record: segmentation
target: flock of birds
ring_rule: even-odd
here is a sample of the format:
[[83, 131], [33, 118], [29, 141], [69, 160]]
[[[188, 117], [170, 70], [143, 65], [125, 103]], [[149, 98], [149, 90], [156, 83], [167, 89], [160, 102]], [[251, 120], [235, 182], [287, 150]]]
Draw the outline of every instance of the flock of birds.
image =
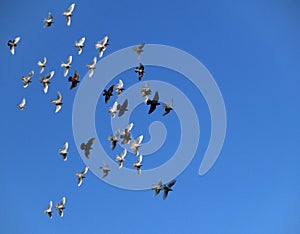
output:
[[[141, 170], [143, 157], [139, 152], [140, 147], [143, 139], [143, 135], [141, 135], [135, 139], [132, 139], [131, 132], [134, 124], [130, 123], [123, 131], [117, 130], [114, 134], [109, 136], [108, 139], [111, 145], [111, 149], [114, 150], [118, 142], [122, 144], [130, 144], [130, 147], [138, 158], [137, 162], [133, 163], [133, 167], [136, 168], [138, 174], [141, 174]], [[148, 113], [149, 114], [153, 113], [160, 104], [158, 91], [155, 93], [152, 99], [149, 98], [152, 92], [150, 88], [150, 84], [146, 83], [140, 90], [141, 95], [144, 99], [145, 104], [150, 106]], [[152, 185], [151, 189], [154, 190], [154, 196], [157, 196], [163, 189], [163, 199], [166, 199], [169, 191], [172, 191], [172, 186], [176, 183], [176, 179], [164, 185], [161, 180], [156, 184]], [[123, 81], [119, 79], [119, 83], [115, 85], [111, 85], [108, 89], [103, 91], [106, 105], [115, 91], [118, 97], [122, 94], [125, 89]], [[128, 109], [128, 99], [126, 99], [121, 105], [115, 101], [112, 107], [107, 111], [111, 114], [112, 118], [121, 117]], [[83, 143], [79, 146], [88, 160], [91, 155], [92, 146], [96, 138], [91, 138], [85, 143]], [[107, 48], [109, 39], [107, 35], [104, 38], [96, 43], [95, 48], [99, 51], [97, 52], [100, 59]], [[43, 92], [46, 94], [52, 78], [55, 72], [53, 70], [46, 75], [41, 77], [39, 81], [43, 86]], [[63, 102], [61, 93], [57, 90], [57, 98], [50, 102], [55, 105], [55, 114], [61, 110]], [[71, 25], [71, 20], [75, 6], [75, 2], [69, 6], [68, 10], [63, 12], [63, 14], [66, 18], [67, 27]], [[67, 77], [72, 63], [72, 56], [69, 56], [66, 62], [62, 62], [61, 65], [64, 77]], [[79, 82], [79, 74], [75, 69], [74, 75], [68, 77], [68, 81], [71, 83], [70, 90], [76, 88]], [[11, 54], [15, 55], [15, 49], [20, 41], [21, 37], [16, 37], [15, 39], [7, 41]], [[116, 155], [115, 159], [118, 163], [120, 169], [122, 168], [128, 151], [125, 148], [120, 155]], [[86, 167], [80, 172], [78, 172], [74, 175], [78, 178], [77, 185], [80, 187], [89, 169]], [[63, 210], [65, 209], [66, 197], [61, 198], [63, 199], [55, 206], [61, 218], [64, 214]], [[28, 75], [22, 77], [23, 87], [27, 88], [31, 82], [31, 80], [34, 75], [34, 71], [31, 71]], [[138, 74], [138, 80], [141, 81], [144, 75], [145, 69], [141, 61], [134, 71]], [[89, 78], [93, 76], [97, 61], [97, 57], [94, 57], [91, 64], [87, 64], [86, 66], [89, 70]], [[85, 37], [82, 38], [74, 43], [79, 55], [82, 53], [85, 41]], [[66, 162], [68, 153], [69, 143], [65, 142], [63, 148], [59, 150], [59, 153]], [[163, 104], [164, 116], [170, 113], [173, 108], [173, 97], [169, 104]], [[143, 43], [138, 46], [133, 47], [133, 50], [136, 54], [139, 61], [145, 44]], [[38, 61], [37, 65], [38, 65], [40, 74], [44, 72], [47, 63], [47, 59], [45, 56], [42, 61]], [[44, 28], [50, 27], [53, 23], [53, 16], [49, 11], [48, 18], [44, 18]], [[102, 178], [104, 178], [109, 174], [110, 170], [107, 164], [102, 165], [98, 168], [104, 172]], [[50, 200], [48, 208], [43, 211], [47, 214], [52, 219], [52, 202]], [[26, 100], [24, 97], [21, 102], [17, 105], [20, 110], [25, 110]]]

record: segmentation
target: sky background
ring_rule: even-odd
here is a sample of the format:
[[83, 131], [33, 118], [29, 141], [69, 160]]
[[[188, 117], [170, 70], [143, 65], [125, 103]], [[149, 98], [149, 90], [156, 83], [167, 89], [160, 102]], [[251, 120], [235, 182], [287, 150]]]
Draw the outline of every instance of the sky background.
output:
[[[300, 84], [300, 3], [294, 0], [256, 1], [156, 1], [102, 1], [94, 0], [76, 1], [71, 27], [67, 27], [62, 13], [73, 1], [2, 0], [0, 4], [0, 65], [2, 73], [0, 92], [2, 102], [1, 123], [0, 204], [1, 233], [198, 233], [216, 234], [221, 233], [300, 233], [300, 152], [299, 148], [300, 132], [299, 90]], [[72, 133], [72, 107], [77, 88], [71, 91], [60, 64], [73, 54], [73, 61], [70, 75], [77, 69], [82, 80], [87, 71], [85, 64], [90, 63], [97, 52], [93, 45], [106, 35], [110, 36], [110, 44], [105, 52], [104, 57], [123, 48], [141, 43], [170, 45], [190, 53], [207, 67], [217, 82], [225, 102], [227, 114], [227, 131], [224, 146], [220, 156], [213, 168], [204, 177], [197, 174], [210, 137], [210, 118], [207, 106], [201, 94], [178, 73], [162, 68], [147, 66], [144, 80], [159, 79], [179, 86], [192, 100], [201, 123], [201, 137], [196, 155], [192, 162], [178, 178], [173, 190], [164, 202], [161, 195], [153, 199], [152, 190], [138, 191], [123, 190], [109, 185], [89, 172], [81, 187], [77, 188], [77, 179], [74, 174], [82, 170], [85, 166], [77, 150]], [[165, 118], [161, 118], [162, 108], [148, 117], [146, 107], [142, 104], [132, 113], [132, 121], [136, 123], [133, 133], [135, 137], [141, 132], [147, 132], [147, 124], [157, 120], [164, 121], [169, 132], [166, 144], [143, 168], [148, 169], [167, 161], [175, 150], [178, 139], [178, 120], [174, 112]], [[101, 96], [95, 113], [98, 136], [112, 158], [122, 150], [119, 145], [113, 153], [106, 138], [111, 132], [106, 123], [111, 123], [107, 110], [114, 102], [105, 105]], [[47, 94], [43, 94], [37, 62], [45, 56], [49, 59], [43, 76], [54, 69], [55, 73]], [[63, 196], [67, 199], [64, 218], [60, 218], [54, 208], [52, 221], [43, 212], [51, 199], [55, 205]], [[113, 84], [121, 78], [129, 86], [137, 82], [137, 75], [132, 71], [127, 71], [114, 78]], [[50, 100], [54, 99], [59, 89], [63, 95], [63, 109], [56, 114]], [[17, 36], [21, 37], [14, 56], [10, 54], [7, 41]], [[78, 57], [74, 42], [83, 36], [87, 37], [83, 53]], [[64, 162], [58, 152], [66, 140], [70, 142], [68, 160]], [[27, 90], [23, 88], [21, 78], [32, 70], [36, 72]], [[54, 24], [48, 29], [43, 28], [43, 20], [50, 12], [54, 15]], [[27, 108], [21, 112], [16, 106], [24, 96], [27, 100]], [[128, 154], [128, 166], [137, 158]]]

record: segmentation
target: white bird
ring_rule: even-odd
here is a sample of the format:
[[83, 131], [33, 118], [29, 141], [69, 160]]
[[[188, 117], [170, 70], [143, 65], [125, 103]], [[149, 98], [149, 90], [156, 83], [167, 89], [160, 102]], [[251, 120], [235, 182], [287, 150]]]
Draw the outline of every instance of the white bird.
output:
[[62, 96], [58, 90], [57, 95], [57, 99], [55, 100], [53, 100], [50, 102], [56, 105], [55, 113], [57, 113], [62, 107], [62, 103], [63, 105], [62, 100]]
[[79, 41], [78, 43], [76, 40], [75, 45], [76, 48], [77, 46], [79, 56], [82, 52], [83, 46], [84, 48], [85, 37], [82, 37]]
[[64, 11], [63, 14], [65, 17], [66, 15], [67, 25], [68, 26], [72, 25], [71, 24], [71, 19], [72, 15], [75, 5], [75, 3], [74, 3], [72, 4], [71, 4], [67, 11]]
[[64, 77], [66, 77], [70, 68], [71, 68], [72, 58], [72, 56], [69, 56], [67, 62], [66, 63], [62, 62], [61, 65], [61, 67], [65, 68], [64, 69]]
[[113, 119], [114, 118], [115, 118], [117, 111], [118, 103], [116, 102], [114, 102], [113, 106], [110, 108], [109, 108], [108, 112], [111, 113]]
[[133, 49], [136, 53], [137, 55], [137, 59], [140, 60], [140, 56], [143, 51], [144, 51], [143, 48], [145, 44], [146, 43], [143, 43], [138, 46], [134, 46]]
[[146, 82], [145, 84], [146, 85], [142, 87], [140, 91], [140, 92], [142, 96], [145, 100], [145, 104], [149, 98], [150, 93], [151, 95], [152, 90], [150, 88], [150, 83]]
[[48, 214], [49, 218], [52, 219], [52, 201], [50, 201], [49, 204], [48, 208], [44, 210], [44, 213]]
[[94, 73], [95, 68], [97, 61], [97, 57], [94, 57], [92, 63], [90, 64], [86, 64], [86, 66], [89, 70], [89, 77], [93, 77], [92, 76]]
[[123, 130], [120, 136], [121, 139], [123, 139], [121, 143], [122, 144], [129, 144], [129, 143], [131, 139], [131, 134], [130, 132], [133, 126], [133, 123], [130, 123], [125, 130]]
[[18, 37], [17, 37], [13, 40], [9, 40], [8, 43], [9, 48], [10, 46], [10, 51], [13, 56], [15, 53], [15, 48], [20, 40], [22, 38]]
[[105, 51], [107, 46], [109, 45], [108, 43], [109, 39], [108, 36], [105, 36], [102, 40], [98, 41], [95, 46], [97, 50], [98, 48], [99, 52], [99, 57], [101, 58], [103, 55], [104, 51]]
[[118, 84], [116, 86], [115, 84], [115, 89], [117, 93], [118, 96], [121, 95], [124, 90], [124, 85], [122, 80], [120, 79]]
[[27, 76], [23, 76], [22, 79], [23, 83], [23, 87], [26, 88], [28, 87], [29, 83], [31, 83], [31, 78], [33, 77], [34, 73], [34, 71], [31, 71]]
[[68, 143], [67, 141], [64, 145], [63, 149], [61, 149], [59, 150], [59, 154], [62, 156], [64, 161], [68, 160], [67, 159], [68, 149]]
[[58, 210], [60, 217], [63, 217], [63, 211], [65, 208], [66, 199], [67, 198], [63, 197], [60, 203], [59, 203], [54, 207]]
[[152, 185], [151, 189], [154, 190], [154, 196], [153, 194], [154, 197], [158, 195], [163, 188], [162, 187], [162, 181], [160, 180], [157, 185], [155, 184]]
[[107, 164], [104, 164], [103, 168], [101, 165], [99, 168], [99, 169], [103, 171], [103, 175], [102, 178], [105, 178], [108, 174], [110, 170], [111, 169], [109, 169]]
[[40, 83], [44, 84], [43, 85], [43, 90], [45, 94], [48, 92], [48, 87], [50, 83], [50, 81], [52, 78], [54, 74], [54, 71], [52, 71], [45, 76], [47, 77], [41, 77], [40, 79]]
[[78, 184], [77, 182], [78, 188], [82, 183], [84, 177], [85, 179], [85, 175], [88, 171], [88, 167], [85, 167], [85, 168], [82, 172], [74, 174], [78, 177]]
[[46, 65], [47, 60], [45, 56], [43, 59], [43, 61], [38, 61], [37, 65], [40, 67], [40, 73], [42, 73], [43, 72]]
[[20, 110], [24, 110], [26, 102], [26, 100], [27, 99], [23, 98], [21, 103], [16, 105], [18, 106]]
[[139, 151], [138, 151], [141, 145], [141, 143], [143, 139], [143, 135], [141, 135], [135, 140], [131, 141], [130, 146], [130, 147], [134, 152], [137, 156], [139, 153]]
[[141, 169], [142, 163], [141, 165], [143, 157], [144, 156], [140, 155], [138, 161], [135, 163], [133, 163], [133, 166], [136, 168], [139, 175], [141, 174]]
[[119, 166], [119, 168], [122, 168], [123, 166], [123, 162], [125, 161], [125, 157], [127, 153], [127, 149], [124, 149], [121, 155], [117, 155], [115, 159], [117, 162], [118, 160]]
[[52, 25], [53, 21], [53, 17], [50, 11], [48, 14], [48, 18], [44, 18], [44, 20], [43, 20], [45, 24], [44, 27], [45, 28], [50, 27]]

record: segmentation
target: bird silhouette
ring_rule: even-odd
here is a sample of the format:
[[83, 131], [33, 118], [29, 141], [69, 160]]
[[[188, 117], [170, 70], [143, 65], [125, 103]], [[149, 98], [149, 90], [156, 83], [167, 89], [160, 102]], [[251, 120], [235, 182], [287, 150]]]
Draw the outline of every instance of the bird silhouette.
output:
[[95, 139], [96, 138], [91, 138], [91, 140], [90, 138], [86, 144], [84, 143], [81, 144], [80, 147], [83, 151], [84, 149], [84, 151], [86, 158], [88, 158], [89, 160], [90, 156], [90, 150], [92, 150], [92, 144], [94, 143]]
[[135, 69], [135, 72], [138, 73], [139, 77], [138, 75], [139, 82], [141, 80], [144, 74], [144, 66], [141, 62], [138, 68], [137, 66]]
[[108, 90], [104, 89], [103, 94], [104, 97], [105, 95], [105, 103], [107, 103], [110, 99], [111, 96], [113, 96], [114, 85], [112, 85]]
[[157, 105], [160, 105], [159, 101], [158, 103], [159, 97], [159, 96], [158, 92], [156, 92], [153, 99], [152, 100], [148, 99], [146, 103], [148, 105], [150, 105], [150, 110], [149, 108], [148, 114], [150, 114], [155, 110]]
[[79, 79], [79, 75], [77, 71], [75, 70], [73, 78], [71, 75], [68, 79], [68, 81], [71, 82], [70, 90], [71, 90], [76, 87], [79, 82], [80, 82]]

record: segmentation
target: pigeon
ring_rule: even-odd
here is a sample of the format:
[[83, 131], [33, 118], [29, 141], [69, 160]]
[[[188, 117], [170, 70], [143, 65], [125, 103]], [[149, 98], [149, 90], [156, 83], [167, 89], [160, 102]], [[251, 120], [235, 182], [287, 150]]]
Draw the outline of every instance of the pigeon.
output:
[[64, 145], [63, 149], [61, 149], [59, 150], [59, 154], [62, 156], [64, 161], [68, 160], [67, 159], [68, 149], [68, 143], [67, 141]]
[[130, 123], [125, 130], [121, 133], [120, 138], [123, 139], [121, 143], [122, 144], [129, 144], [130, 140], [131, 140], [131, 136], [130, 132], [133, 126], [133, 123]]
[[62, 62], [61, 65], [61, 67], [65, 68], [64, 69], [64, 77], [66, 77], [70, 68], [71, 68], [72, 58], [72, 56], [69, 56], [67, 62], [66, 63]]
[[23, 87], [26, 88], [28, 87], [29, 83], [31, 83], [31, 78], [33, 77], [34, 73], [34, 71], [31, 71], [27, 76], [23, 76], [22, 79], [23, 83]]
[[105, 51], [107, 46], [109, 45], [108, 43], [109, 39], [108, 36], [105, 36], [102, 40], [98, 41], [95, 46], [97, 50], [98, 48], [99, 52], [99, 57], [101, 58], [103, 55], [104, 51]]
[[169, 104], [163, 104], [163, 107], [165, 111], [163, 114], [163, 116], [167, 115], [171, 110], [173, 110], [172, 106], [173, 108], [173, 98], [171, 98], [171, 100]]
[[58, 210], [60, 217], [63, 217], [63, 211], [65, 208], [66, 199], [67, 198], [63, 197], [60, 203], [59, 203], [54, 207]]
[[140, 60], [140, 56], [142, 52], [144, 52], [143, 48], [145, 44], [146, 43], [143, 43], [138, 46], [134, 46], [133, 49], [136, 53], [137, 55], [137, 59]]
[[162, 188], [164, 190], [163, 199], [165, 200], [167, 196], [169, 191], [173, 191], [171, 187], [176, 183], [176, 180], [175, 179], [170, 182], [171, 183], [165, 184], [163, 185]]
[[121, 155], [119, 156], [118, 154], [115, 159], [115, 160], [119, 162], [119, 168], [122, 168], [123, 166], [123, 162], [125, 161], [125, 157], [127, 153], [127, 149], [124, 149]]
[[108, 139], [111, 143], [111, 149], [114, 150], [118, 141], [119, 131], [120, 130], [117, 130], [114, 135], [115, 136], [110, 135], [108, 138]]
[[117, 110], [119, 111], [118, 116], [118, 117], [122, 117], [120, 116], [124, 115], [125, 111], [128, 111], [127, 106], [128, 108], [128, 99], [126, 99], [121, 106], [119, 103], [117, 106]]
[[24, 97], [19, 105], [18, 103], [17, 106], [18, 106], [20, 110], [24, 110], [25, 108], [26, 100]]
[[68, 79], [68, 81], [71, 82], [70, 90], [71, 90], [76, 87], [79, 82], [80, 82], [79, 79], [79, 75], [77, 71], [75, 70], [73, 78], [71, 75]]
[[154, 190], [154, 197], [158, 195], [162, 189], [162, 181], [160, 180], [157, 185], [155, 184], [153, 184], [151, 189]]
[[117, 93], [118, 96], [120, 96], [124, 90], [124, 86], [123, 88], [124, 85], [122, 80], [119, 80], [119, 82], [116, 86], [115, 84], [115, 89]]
[[137, 170], [137, 172], [140, 176], [141, 172], [141, 168], [142, 164], [141, 165], [143, 157], [142, 155], [139, 155], [139, 158], [137, 162], [133, 163], [133, 165]]
[[99, 168], [99, 169], [103, 171], [103, 175], [102, 178], [105, 178], [108, 174], [110, 170], [111, 169], [109, 169], [107, 164], [104, 164], [103, 168], [101, 165]]
[[90, 151], [92, 148], [92, 144], [94, 143], [95, 139], [96, 138], [91, 138], [91, 140], [90, 138], [86, 144], [84, 143], [81, 144], [80, 147], [83, 151], [84, 149], [84, 151], [86, 158], [88, 158], [89, 160], [90, 156]]
[[95, 67], [97, 62], [97, 57], [94, 57], [92, 63], [93, 64], [86, 64], [86, 66], [89, 70], [89, 78], [92, 77], [93, 73], [94, 74]]
[[52, 219], [52, 201], [50, 201], [49, 204], [48, 208], [44, 210], [44, 213], [48, 214], [49, 218]]
[[131, 141], [130, 146], [130, 147], [134, 152], [137, 156], [139, 153], [139, 151], [138, 150], [141, 145], [141, 143], [143, 139], [143, 135], [141, 135], [135, 140]]
[[117, 111], [118, 103], [116, 102], [114, 102], [113, 106], [110, 108], [109, 108], [108, 112], [111, 113], [113, 119], [114, 118], [115, 118]]
[[45, 56], [43, 59], [43, 61], [38, 61], [37, 65], [40, 67], [40, 73], [42, 73], [43, 72], [46, 65], [47, 60]]
[[13, 40], [9, 40], [8, 43], [7, 43], [10, 48], [10, 51], [13, 56], [15, 53], [15, 48], [20, 40], [22, 38], [18, 37], [17, 37]]
[[85, 168], [82, 172], [74, 174], [78, 177], [78, 184], [77, 182], [78, 188], [82, 183], [84, 177], [85, 179], [85, 175], [88, 171], [88, 167], [85, 167]]
[[144, 74], [144, 66], [141, 62], [138, 68], [137, 66], [135, 69], [135, 72], [138, 73], [139, 77], [138, 75], [139, 82], [141, 80]]
[[47, 28], [51, 26], [53, 22], [53, 17], [50, 11], [48, 14], [48, 18], [44, 18], [44, 20], [43, 20], [45, 24], [44, 23], [44, 28]]
[[71, 24], [71, 19], [72, 15], [75, 5], [75, 3], [74, 3], [72, 4], [71, 4], [67, 11], [64, 11], [63, 14], [65, 17], [66, 15], [67, 25], [68, 26], [72, 25]]
[[59, 112], [62, 107], [62, 96], [60, 92], [58, 90], [57, 95], [57, 99], [55, 100], [53, 100], [50, 102], [56, 105], [55, 113]]
[[150, 83], [147, 82], [141, 89], [140, 92], [143, 98], [145, 98], [145, 104], [149, 98], [150, 93], [151, 95], [152, 90], [150, 88]]
[[51, 80], [54, 74], [54, 71], [52, 71], [45, 76], [47, 77], [41, 77], [40, 79], [40, 83], [44, 84], [43, 85], [43, 90], [45, 94], [48, 92], [48, 85], [50, 84], [50, 80]]
[[113, 94], [112, 94], [114, 89], [114, 85], [112, 85], [107, 91], [106, 88], [103, 92], [103, 96], [105, 96], [105, 102], [106, 104], [109, 100], [111, 96], [113, 96]]
[[76, 40], [75, 44], [75, 48], [76, 46], [78, 50], [78, 54], [79, 56], [82, 52], [83, 46], [84, 48], [85, 37], [82, 37], [79, 41], [78, 43]]
[[148, 114], [150, 114], [155, 110], [157, 105], [160, 105], [159, 101], [158, 103], [159, 97], [159, 96], [158, 92], [156, 92], [153, 99], [152, 100], [148, 99], [146, 103], [148, 105], [150, 105], [150, 110], [149, 108]]

